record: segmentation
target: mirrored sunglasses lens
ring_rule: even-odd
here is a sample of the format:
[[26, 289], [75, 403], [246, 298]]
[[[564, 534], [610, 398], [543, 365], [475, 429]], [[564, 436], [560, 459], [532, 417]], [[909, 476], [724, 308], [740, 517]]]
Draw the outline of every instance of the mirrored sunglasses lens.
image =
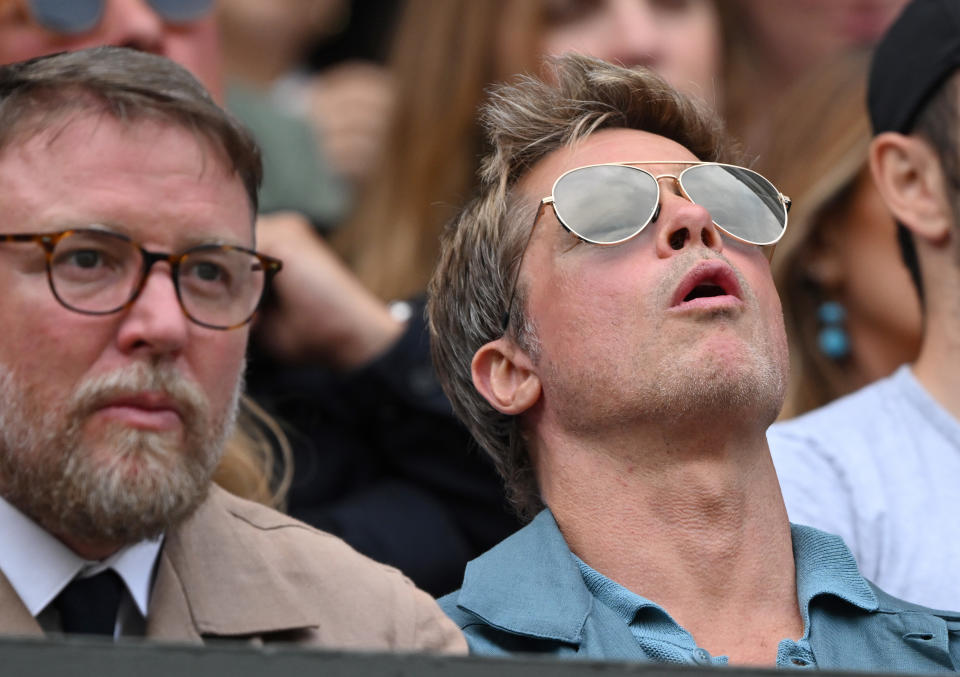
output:
[[148, 0], [151, 7], [165, 20], [172, 23], [183, 23], [197, 20], [212, 10], [214, 0]]
[[786, 225], [786, 210], [778, 191], [771, 183], [759, 174], [746, 168], [724, 165], [701, 165], [688, 168], [682, 173], [680, 181], [683, 189], [695, 203], [706, 208], [717, 225], [734, 236], [758, 245], [772, 244], [781, 238]]
[[90, 30], [95, 27], [100, 20], [103, 10], [104, 0], [29, 0], [29, 7], [36, 21], [49, 30], [60, 33], [69, 34], [79, 34]]
[[562, 223], [575, 234], [587, 241], [600, 244], [613, 244], [621, 242], [637, 234], [650, 220], [657, 206], [658, 188], [656, 181], [649, 173], [630, 167], [615, 165], [599, 165], [575, 170], [561, 177], [554, 187], [555, 209]]

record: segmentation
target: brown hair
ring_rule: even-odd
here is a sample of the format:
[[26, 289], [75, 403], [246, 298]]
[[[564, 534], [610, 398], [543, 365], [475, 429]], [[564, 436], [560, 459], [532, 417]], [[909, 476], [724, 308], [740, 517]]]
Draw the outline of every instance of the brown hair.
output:
[[[199, 135], [221, 153], [226, 164], [244, 183], [253, 214], [258, 206], [257, 196], [262, 174], [259, 150], [251, 135], [231, 116], [216, 105], [201, 84], [186, 70], [165, 58], [129, 49], [110, 47], [99, 47], [42, 57], [0, 67], [0, 149], [78, 113], [103, 112], [123, 122], [150, 118], [178, 124]], [[292, 471], [291, 454], [286, 438], [275, 422], [249, 398], [243, 397], [236, 430], [226, 445], [213, 479], [231, 493], [269, 505], [282, 506]], [[281, 467], [277, 468], [277, 452]]]
[[[428, 312], [434, 361], [442, 384], [456, 412], [489, 455], [504, 478], [509, 497], [521, 515], [529, 518], [542, 506], [528, 452], [519, 425], [519, 418], [497, 412], [473, 387], [470, 361], [481, 346], [503, 335], [503, 318], [507, 311], [510, 289], [518, 268], [536, 205], [526, 204], [514, 187], [519, 179], [546, 155], [606, 127], [642, 130], [674, 140], [705, 161], [739, 161], [739, 156], [725, 146], [719, 125], [707, 108], [681, 95], [658, 76], [647, 69], [626, 69], [584, 56], [570, 55], [553, 59], [550, 82], [527, 76], [493, 91], [481, 114], [492, 149], [482, 162], [479, 193], [446, 228], [442, 236], [440, 261], [429, 286]], [[523, 285], [518, 281], [507, 334], [529, 353], [537, 351], [532, 329], [525, 315]]]
[[232, 116], [216, 105], [205, 89], [188, 71], [166, 58], [131, 49], [115, 47], [98, 47], [41, 57], [22, 62], [0, 66], [0, 149], [15, 139], [35, 133], [73, 114], [93, 111], [106, 113], [121, 121], [151, 118], [175, 123], [201, 136], [220, 152], [227, 168], [236, 173], [244, 184], [254, 214], [258, 205], [257, 194], [262, 177], [260, 152], [253, 138]]
[[335, 234], [334, 245], [367, 288], [387, 301], [423, 292], [439, 253], [439, 235], [443, 225], [470, 195], [483, 145], [476, 112], [490, 84], [536, 65], [540, 3], [509, 0], [444, 0], [409, 0], [400, 21], [391, 59], [397, 87], [397, 104], [382, 160], [358, 200], [355, 215]]

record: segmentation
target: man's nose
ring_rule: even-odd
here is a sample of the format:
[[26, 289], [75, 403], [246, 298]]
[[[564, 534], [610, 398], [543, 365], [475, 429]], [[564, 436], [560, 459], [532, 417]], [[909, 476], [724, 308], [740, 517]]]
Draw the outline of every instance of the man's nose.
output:
[[158, 262], [150, 270], [135, 300], [123, 313], [118, 333], [118, 343], [123, 352], [142, 352], [154, 355], [178, 353], [187, 343], [190, 330], [190, 321], [184, 313], [180, 304], [169, 264], [165, 262]]
[[103, 31], [103, 42], [111, 45], [128, 47], [151, 53], [162, 53], [165, 27], [162, 18], [147, 4], [146, 0], [106, 0], [101, 26]]
[[[661, 206], [656, 225], [657, 229], [656, 241], [658, 254], [662, 259], [676, 254], [689, 247], [700, 246], [719, 252], [723, 250], [723, 244], [721, 234], [707, 209], [690, 201], [676, 190], [676, 180], [672, 177], [661, 177]], [[673, 188], [668, 188], [667, 182], [672, 182]]]

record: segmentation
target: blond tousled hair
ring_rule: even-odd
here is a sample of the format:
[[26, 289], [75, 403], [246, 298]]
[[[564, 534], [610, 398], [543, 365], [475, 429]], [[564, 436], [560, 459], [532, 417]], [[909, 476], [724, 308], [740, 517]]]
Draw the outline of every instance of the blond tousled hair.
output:
[[[455, 410], [484, 450], [491, 456], [506, 485], [508, 496], [520, 515], [529, 519], [543, 505], [518, 418], [497, 412], [473, 387], [470, 361], [481, 346], [502, 336], [511, 290], [537, 205], [529, 203], [514, 189], [519, 179], [546, 155], [604, 128], [625, 128], [645, 131], [677, 141], [703, 161], [738, 162], [740, 155], [726, 145], [719, 121], [703, 105], [688, 99], [648, 69], [627, 69], [585, 56], [569, 55], [550, 60], [550, 75], [544, 79], [527, 76], [493, 90], [481, 114], [491, 148], [479, 172], [479, 193], [447, 226], [441, 238], [441, 257], [428, 289], [428, 311], [433, 357], [440, 381]], [[524, 287], [519, 280], [508, 324], [508, 336], [529, 353], [536, 353], [534, 330], [524, 311]]]

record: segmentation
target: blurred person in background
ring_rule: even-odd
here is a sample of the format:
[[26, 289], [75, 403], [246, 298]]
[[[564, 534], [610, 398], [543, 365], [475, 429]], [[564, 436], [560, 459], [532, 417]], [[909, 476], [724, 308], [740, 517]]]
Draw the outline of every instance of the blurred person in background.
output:
[[902, 364], [914, 361], [920, 348], [921, 330], [920, 304], [897, 246], [895, 225], [870, 175], [866, 157], [871, 136], [866, 109], [866, 80], [870, 53], [857, 49], [831, 59], [809, 73], [785, 96], [772, 121], [778, 135], [758, 168], [792, 197], [791, 228], [778, 244], [772, 267], [784, 310], [791, 357], [791, 380], [781, 418], [789, 418], [820, 406], [891, 373]]
[[537, 72], [543, 56], [574, 51], [624, 65], [645, 65], [662, 73], [676, 88], [717, 104], [721, 46], [719, 19], [712, 0], [692, 0], [680, 3], [655, 0], [547, 0], [532, 3], [521, 0], [493, 0], [489, 2], [410, 0], [398, 28], [393, 61], [398, 98], [383, 160], [361, 197], [357, 211], [338, 236], [338, 249], [363, 283], [385, 302], [422, 293], [438, 255], [440, 229], [473, 188], [482, 141], [475, 113], [487, 87], [523, 72]]
[[476, 112], [489, 86], [523, 72], [538, 72], [544, 55], [576, 50], [628, 65], [643, 64], [660, 70], [681, 89], [716, 105], [721, 53], [719, 20], [712, 0], [693, 0], [681, 3], [652, 0], [444, 1], [410, 0], [400, 18], [391, 61], [396, 101], [382, 158], [359, 197], [355, 214], [333, 237], [344, 264], [311, 229], [295, 221], [260, 230], [262, 248], [285, 261], [284, 279], [278, 282], [273, 306], [264, 314], [258, 342], [263, 352], [251, 362], [250, 390], [301, 433], [295, 438], [297, 474], [291, 492], [291, 514], [339, 535], [366, 554], [400, 567], [420, 586], [439, 595], [458, 585], [464, 564], [517, 528], [492, 465], [476, 450], [466, 429], [456, 420], [436, 380], [430, 361], [421, 295], [437, 258], [441, 227], [472, 190], [483, 143]]
[[[58, 2], [54, 0], [0, 0], [0, 65], [54, 53], [101, 45], [125, 46], [167, 57], [188, 69], [218, 100], [222, 94], [218, 32], [214, 16], [214, 0], [182, 0], [178, 2], [135, 0], [104, 0], [89, 2]], [[289, 449], [281, 429], [249, 398], [244, 397], [237, 432], [228, 442], [214, 478], [217, 483], [237, 495], [272, 505], [282, 505], [289, 480]], [[276, 450], [283, 457], [281, 474], [276, 476]]]
[[253, 130], [263, 146], [266, 170], [261, 211], [268, 213], [280, 209], [292, 209], [304, 214], [322, 231], [336, 227], [350, 208], [356, 185], [368, 175], [379, 156], [393, 100], [390, 79], [383, 66], [368, 59], [350, 59], [312, 73], [307, 58], [316, 47], [337, 37], [356, 10], [348, 0], [220, 0], [218, 13], [227, 82], [227, 106]]
[[718, 5], [723, 15], [725, 46], [725, 72], [723, 77], [726, 96], [724, 115], [730, 132], [744, 143], [747, 153], [763, 156], [774, 129], [769, 114], [771, 109], [808, 71], [846, 48], [871, 46], [876, 42], [906, 4], [906, 0], [725, 0]]
[[[767, 433], [790, 518], [841, 535], [855, 556], [863, 575], [905, 600], [945, 608], [960, 605], [960, 586], [954, 571], [960, 558], [960, 532], [955, 514], [960, 497], [960, 236], [960, 2], [953, 0], [913, 0], [878, 45], [870, 69], [867, 101], [874, 135], [867, 152], [873, 181], [896, 221], [901, 252], [922, 304], [922, 339], [917, 359], [898, 368], [893, 374], [801, 417], [773, 425]], [[854, 243], [851, 256], [869, 256], [875, 240], [883, 246], [890, 237], [881, 231], [864, 231]], [[872, 275], [877, 303], [888, 303], [885, 277], [899, 274], [877, 264]]]

